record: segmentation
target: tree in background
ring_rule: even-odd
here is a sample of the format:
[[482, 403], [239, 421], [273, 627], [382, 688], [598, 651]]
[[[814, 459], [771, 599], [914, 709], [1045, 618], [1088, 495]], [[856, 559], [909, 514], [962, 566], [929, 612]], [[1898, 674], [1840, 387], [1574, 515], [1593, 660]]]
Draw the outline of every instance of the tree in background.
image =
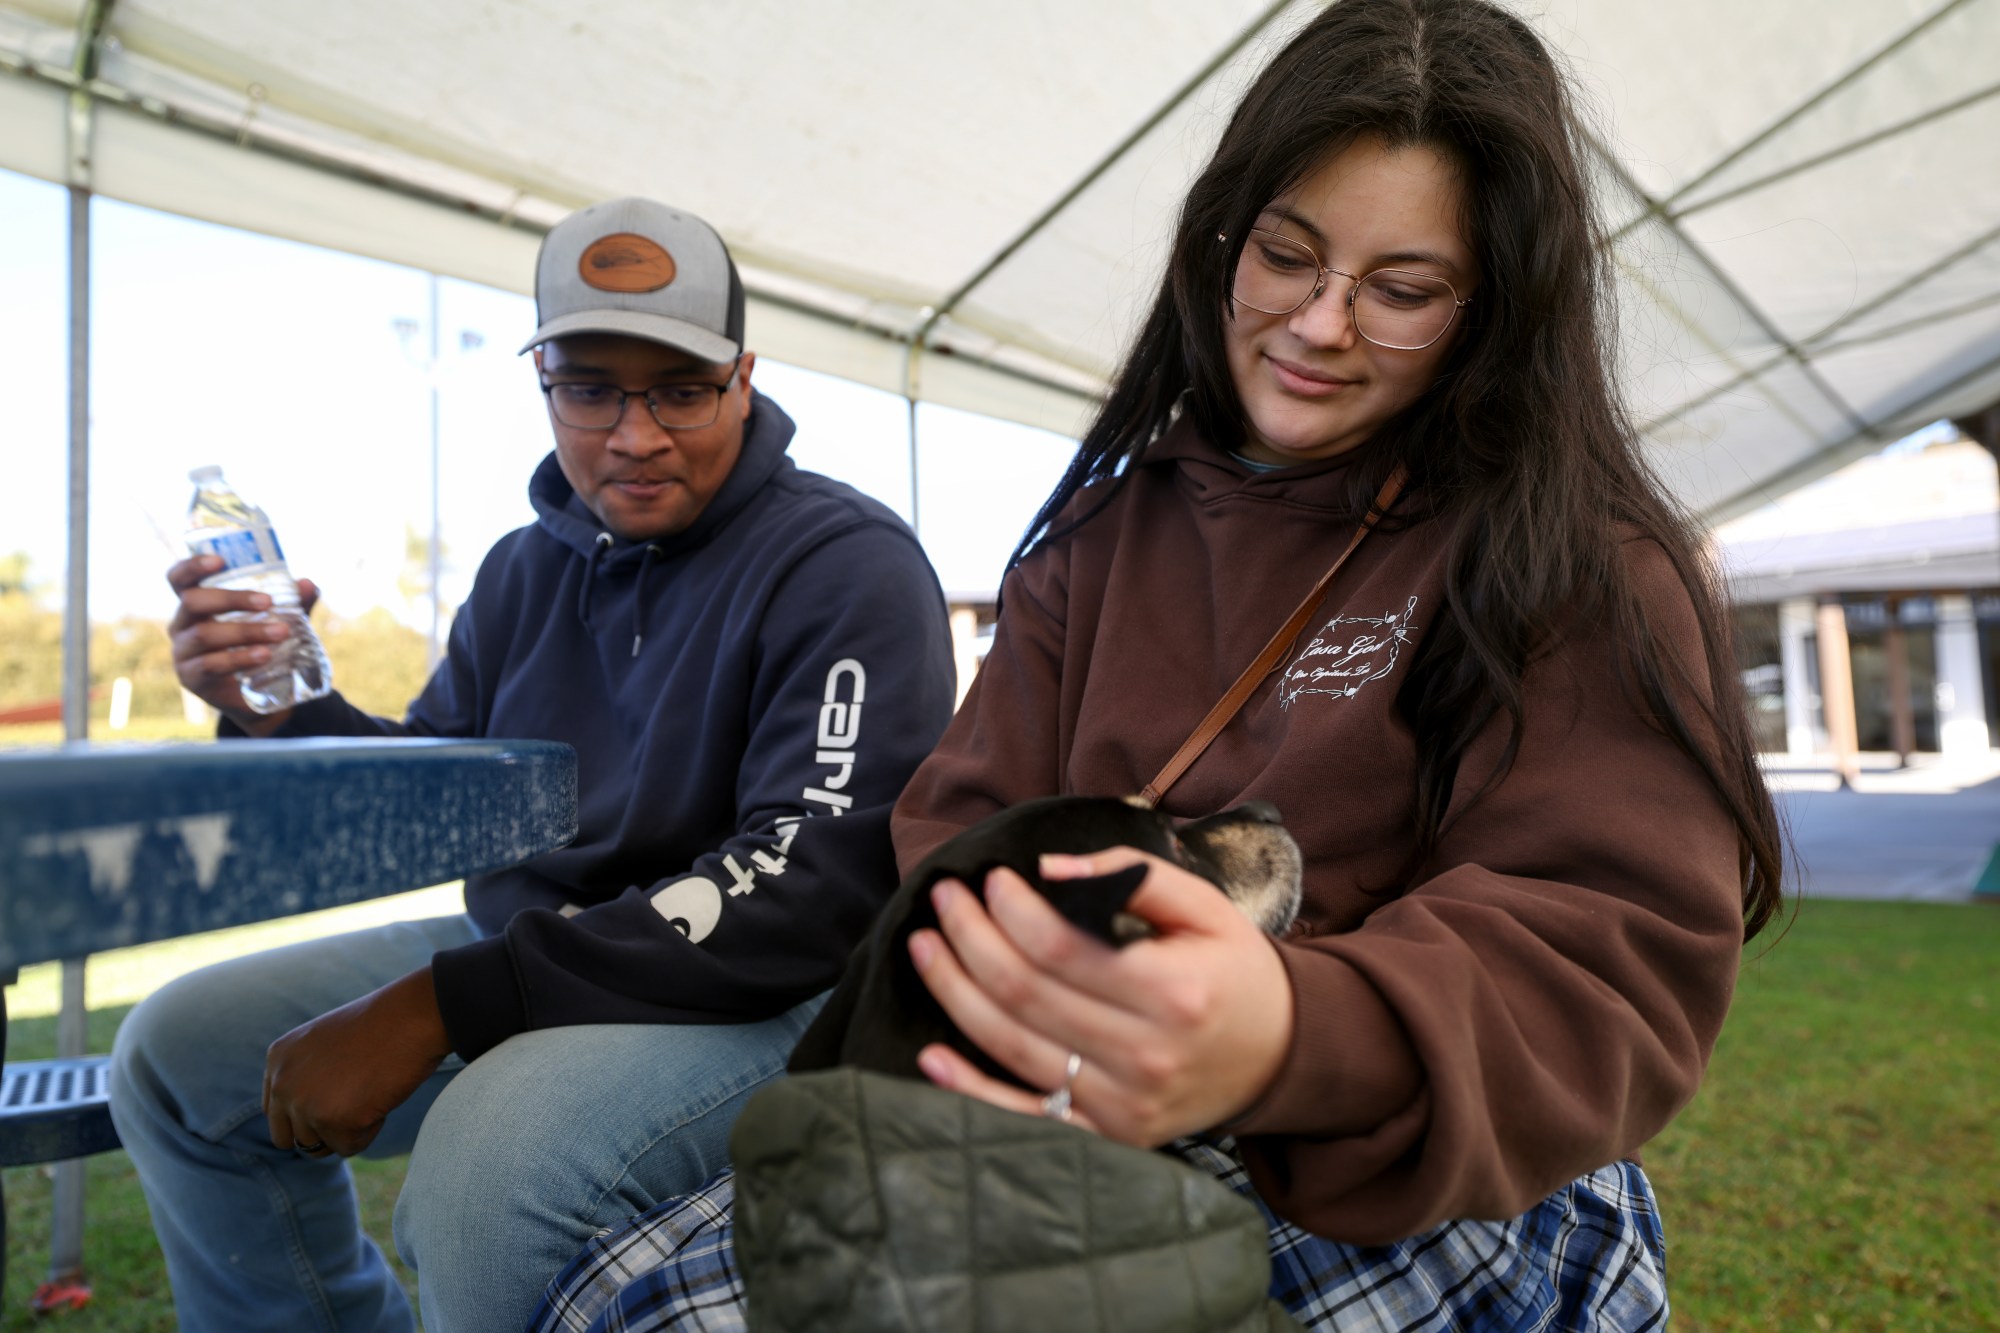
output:
[[[337, 614], [323, 604], [315, 613], [316, 626], [333, 664], [336, 684], [358, 707], [398, 718], [426, 680], [426, 635], [400, 623], [388, 611], [377, 606], [352, 617]], [[59, 699], [62, 688], [62, 614], [37, 601], [27, 554], [17, 552], [0, 558], [0, 710]], [[173, 668], [165, 621], [130, 617], [91, 626], [91, 684], [94, 719], [102, 723], [112, 681], [122, 676], [131, 679], [133, 718], [181, 718], [181, 693]]]
[[127, 616], [115, 622], [92, 624], [90, 639], [90, 674], [93, 699], [93, 717], [103, 716], [98, 709], [108, 707], [109, 689], [112, 681], [122, 677], [132, 680], [131, 716], [137, 717], [182, 717], [181, 690], [172, 665], [171, 645], [163, 621]]
[[0, 709], [59, 698], [61, 690], [62, 616], [39, 604], [29, 576], [31, 561], [27, 553], [17, 552], [0, 558]]
[[[406, 523], [404, 563], [395, 583], [412, 622], [428, 628], [432, 613], [431, 540], [429, 535], [418, 531], [414, 525]], [[450, 546], [441, 540], [438, 545], [439, 566], [440, 572], [451, 569]], [[448, 606], [442, 606], [440, 618], [441, 641], [444, 630], [448, 629], [452, 613]]]
[[18, 593], [27, 594], [32, 592], [28, 579], [31, 558], [27, 553], [18, 551], [0, 557], [0, 596]]
[[366, 711], [401, 719], [408, 703], [417, 696], [426, 681], [427, 636], [398, 621], [387, 609], [377, 606], [352, 617], [335, 614], [322, 603], [317, 628], [334, 669], [335, 685], [350, 702]]

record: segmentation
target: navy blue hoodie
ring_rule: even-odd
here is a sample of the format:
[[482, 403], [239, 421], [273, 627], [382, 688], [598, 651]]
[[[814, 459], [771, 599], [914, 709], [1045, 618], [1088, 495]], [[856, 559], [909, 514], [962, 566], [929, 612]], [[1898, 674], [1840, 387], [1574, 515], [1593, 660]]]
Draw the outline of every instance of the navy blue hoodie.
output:
[[756, 395], [739, 462], [689, 530], [645, 544], [613, 539], [572, 491], [551, 453], [529, 485], [540, 520], [495, 543], [451, 629], [448, 655], [400, 724], [361, 712], [336, 695], [298, 708], [280, 735], [358, 734], [550, 739], [573, 744], [579, 756], [579, 834], [568, 847], [466, 882], [466, 907], [488, 937], [434, 957], [436, 995], [455, 1049], [468, 1061], [521, 1030], [604, 1022], [742, 1022], [767, 1018], [830, 986], [897, 879], [886, 823], [896, 796], [951, 717], [955, 680], [943, 593], [911, 530], [887, 508], [840, 483], [799, 469], [784, 455], [795, 426], [774, 402]]

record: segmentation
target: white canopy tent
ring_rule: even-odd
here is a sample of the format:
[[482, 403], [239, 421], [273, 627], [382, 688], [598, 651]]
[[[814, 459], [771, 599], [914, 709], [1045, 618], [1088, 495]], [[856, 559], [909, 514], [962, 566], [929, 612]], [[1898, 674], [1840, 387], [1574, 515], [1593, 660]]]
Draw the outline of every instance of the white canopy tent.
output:
[[[743, 261], [755, 343], [769, 355], [908, 395], [1073, 433], [1083, 419], [1154, 279], [1174, 201], [1249, 74], [1320, 0], [1013, 0], [1005, 5], [909, 0], [849, 3], [442, 0], [415, 6], [388, 0], [0, 0], [0, 165], [154, 207], [525, 290], [539, 233], [575, 205], [627, 192], [672, 199], [714, 221]], [[1731, 516], [1936, 417], [1966, 414], [2000, 395], [2000, 0], [1690, 0], [1670, 8], [1597, 0], [1531, 0], [1525, 12], [1567, 58], [1593, 101], [1614, 250], [1624, 279], [1626, 378], [1660, 467], [1685, 500], [1716, 519]]]

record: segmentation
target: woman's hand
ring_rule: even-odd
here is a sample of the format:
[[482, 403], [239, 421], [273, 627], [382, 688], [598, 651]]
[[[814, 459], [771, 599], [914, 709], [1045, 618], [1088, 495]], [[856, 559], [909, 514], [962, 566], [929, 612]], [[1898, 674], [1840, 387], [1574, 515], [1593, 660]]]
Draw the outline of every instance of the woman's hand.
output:
[[[930, 992], [974, 1043], [1032, 1087], [1053, 1090], [1061, 1084], [1071, 1051], [1083, 1059], [1072, 1089], [1073, 1119], [1116, 1140], [1149, 1147], [1228, 1121], [1253, 1105], [1273, 1081], [1289, 1049], [1293, 1026], [1293, 991], [1275, 947], [1215, 886], [1180, 867], [1128, 847], [1086, 856], [1046, 856], [1040, 868], [1045, 879], [1099, 877], [1143, 862], [1150, 870], [1126, 909], [1152, 924], [1160, 934], [1117, 950], [1074, 928], [1018, 874], [998, 869], [987, 878], [985, 907], [962, 883], [944, 880], [932, 891], [943, 931], [918, 930], [910, 938], [911, 955]], [[920, 1065], [933, 1082], [1009, 1109], [1036, 1114], [1040, 1096], [988, 1077], [946, 1046], [933, 1044], [920, 1053]]]

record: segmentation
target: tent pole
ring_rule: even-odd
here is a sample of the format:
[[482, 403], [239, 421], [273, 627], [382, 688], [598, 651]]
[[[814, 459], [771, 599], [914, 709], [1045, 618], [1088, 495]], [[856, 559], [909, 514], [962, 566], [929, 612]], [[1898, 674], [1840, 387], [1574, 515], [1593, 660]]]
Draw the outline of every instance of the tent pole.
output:
[[921, 541], [919, 522], [918, 443], [917, 398], [911, 397], [906, 399], [908, 414], [908, 424], [907, 431], [909, 447], [911, 527], [913, 532], [917, 532]]
[[[68, 558], [62, 600], [62, 740], [83, 742], [90, 733], [90, 186], [71, 185], [70, 190], [70, 479], [68, 506]], [[63, 1160], [54, 1167], [54, 1195], [47, 1279], [53, 1283], [79, 1275], [84, 1259], [84, 1163]], [[76, 1060], [88, 1043], [83, 959], [63, 959], [62, 964], [62, 1004], [56, 1013], [56, 1056]]]
[[[919, 511], [918, 360], [922, 351], [920, 341], [913, 340], [905, 345], [904, 385], [907, 408], [907, 435], [910, 477], [910, 524], [913, 532], [917, 534], [921, 545], [921, 530], [919, 526]], [[921, 315], [927, 320], [931, 314], [927, 306]]]
[[440, 307], [440, 279], [434, 271], [429, 274], [429, 321], [430, 351], [428, 372], [430, 421], [430, 523], [427, 578], [429, 583], [430, 621], [427, 668], [434, 670], [444, 651], [441, 589], [442, 555], [441, 510], [441, 408], [439, 374], [441, 366]]
[[[68, 186], [69, 398], [66, 592], [64, 605], [62, 715], [66, 742], [86, 740], [89, 726], [88, 538], [91, 191], [86, 185]], [[49, 1282], [60, 1282], [80, 1275], [84, 1200], [84, 1162], [70, 1159], [53, 1167], [52, 1235]], [[73, 1059], [84, 1055], [87, 1044], [87, 1009], [84, 959], [62, 960], [56, 1042], [58, 1058]]]
[[87, 579], [88, 541], [88, 506], [90, 190], [83, 186], [68, 186], [68, 294], [69, 390], [66, 590], [63, 629], [63, 685], [62, 708], [65, 740], [85, 740], [88, 730], [89, 685]]
[[[69, 431], [66, 586], [63, 628], [63, 715], [65, 740], [75, 742], [87, 739], [90, 681], [88, 595], [91, 217], [93, 102], [81, 88], [96, 78], [100, 48], [113, 0], [92, 0], [85, 8], [77, 31], [73, 70], [80, 88], [71, 95], [68, 120], [68, 237]], [[76, 1283], [88, 1300], [88, 1286], [82, 1282], [82, 1239], [84, 1215], [84, 1162], [73, 1160], [57, 1163], [53, 1169], [52, 1234], [49, 1282], [53, 1298], [57, 1284]], [[57, 1027], [57, 1055], [63, 1058], [81, 1057], [88, 1043], [84, 958], [61, 962], [61, 999]]]

